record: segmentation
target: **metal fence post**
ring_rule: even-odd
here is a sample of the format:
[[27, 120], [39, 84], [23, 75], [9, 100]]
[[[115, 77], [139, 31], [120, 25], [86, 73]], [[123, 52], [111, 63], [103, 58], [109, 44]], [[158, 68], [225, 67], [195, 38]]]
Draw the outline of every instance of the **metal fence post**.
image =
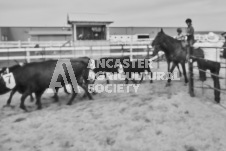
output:
[[187, 53], [188, 51], [188, 59], [189, 73], [189, 93], [191, 97], [194, 97], [194, 86], [193, 71], [193, 63], [191, 57], [193, 54], [193, 47], [189, 45], [188, 46], [187, 50], [188, 49]]

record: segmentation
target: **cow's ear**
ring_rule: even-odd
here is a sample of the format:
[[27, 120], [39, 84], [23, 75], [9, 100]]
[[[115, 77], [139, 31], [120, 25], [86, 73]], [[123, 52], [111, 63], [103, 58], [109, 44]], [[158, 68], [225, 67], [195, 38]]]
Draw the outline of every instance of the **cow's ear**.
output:
[[163, 30], [162, 27], [160, 32], [163, 33], [165, 32]]

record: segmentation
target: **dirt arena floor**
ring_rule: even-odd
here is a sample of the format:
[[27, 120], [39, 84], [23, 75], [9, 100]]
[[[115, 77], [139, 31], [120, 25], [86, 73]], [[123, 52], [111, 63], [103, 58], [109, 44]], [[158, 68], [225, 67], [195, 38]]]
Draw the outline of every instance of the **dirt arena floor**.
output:
[[[77, 96], [72, 106], [67, 106], [66, 104], [70, 97], [61, 91], [60, 95], [60, 99], [59, 103], [54, 103], [54, 100], [51, 98], [52, 94], [44, 94], [42, 98], [43, 110], [36, 110], [35, 102], [30, 102], [28, 97], [25, 103], [30, 112], [26, 113], [19, 108], [20, 98], [20, 94], [15, 94], [12, 101], [13, 108], [3, 108], [10, 93], [0, 96], [0, 151], [226, 151], [226, 107], [225, 94], [221, 92], [221, 104], [219, 105], [214, 102], [213, 90], [195, 88], [195, 97], [190, 97], [188, 93], [188, 87], [184, 83], [183, 77], [178, 81], [172, 81], [171, 87], [165, 87], [166, 81], [155, 81], [151, 85], [148, 81], [144, 81], [138, 88], [138, 94], [132, 88], [129, 93], [102, 93], [94, 95], [94, 100], [81, 99], [81, 95]], [[152, 71], [166, 71], [166, 63], [160, 63], [160, 68]], [[212, 78], [207, 78], [206, 84], [213, 85]], [[221, 87], [225, 89], [225, 80], [221, 79]], [[195, 80], [195, 85], [201, 85], [201, 81]], [[222, 68], [221, 75], [225, 78], [225, 72]]]

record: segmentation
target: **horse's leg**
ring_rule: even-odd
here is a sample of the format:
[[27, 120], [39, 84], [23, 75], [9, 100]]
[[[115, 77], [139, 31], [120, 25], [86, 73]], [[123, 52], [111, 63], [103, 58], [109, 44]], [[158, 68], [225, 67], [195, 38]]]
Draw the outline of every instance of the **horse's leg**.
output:
[[[174, 61], [173, 64], [170, 70], [170, 72], [171, 74], [174, 70], [176, 66], [176, 63]], [[169, 77], [168, 82], [166, 85], [166, 86], [170, 86], [171, 78], [170, 79]]]
[[182, 65], [183, 74], [185, 79], [185, 83], [188, 83], [188, 80], [186, 72], [185, 62], [184, 62], [180, 65]]

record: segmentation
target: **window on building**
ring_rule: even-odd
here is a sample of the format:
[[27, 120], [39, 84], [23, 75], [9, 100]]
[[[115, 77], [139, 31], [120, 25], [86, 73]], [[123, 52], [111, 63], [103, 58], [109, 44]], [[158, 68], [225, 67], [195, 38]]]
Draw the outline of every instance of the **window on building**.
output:
[[77, 39], [80, 40], [106, 40], [106, 35], [105, 26], [91, 26], [89, 27], [77, 27]]

